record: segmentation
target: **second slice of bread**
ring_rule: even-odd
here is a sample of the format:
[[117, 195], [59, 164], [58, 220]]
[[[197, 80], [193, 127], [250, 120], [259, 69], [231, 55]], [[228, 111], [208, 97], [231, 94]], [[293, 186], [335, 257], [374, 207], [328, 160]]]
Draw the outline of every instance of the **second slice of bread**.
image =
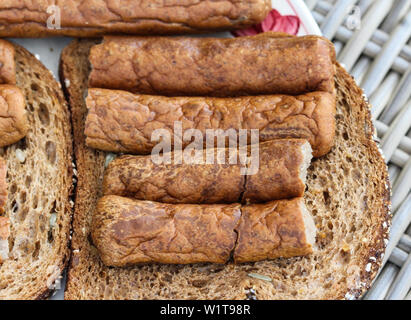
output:
[[8, 169], [7, 174], [8, 196], [5, 214], [10, 220], [11, 231], [8, 245], [10, 249], [9, 259], [0, 266], [0, 299], [34, 299], [47, 297], [55, 287], [55, 283], [59, 278], [68, 261], [71, 214], [70, 196], [73, 184], [71, 124], [69, 111], [59, 84], [48, 70], [30, 52], [15, 44], [16, 56], [17, 85], [24, 94], [29, 126], [27, 136], [13, 145], [0, 149], [0, 156], [6, 160]]
[[309, 256], [289, 259], [282, 259], [237, 265], [229, 264], [224, 266], [212, 264], [196, 265], [148, 265], [129, 268], [108, 268], [103, 265], [90, 239], [91, 217], [97, 201], [100, 196], [106, 153], [87, 148], [85, 144], [84, 125], [87, 110], [84, 100], [89, 72], [88, 53], [94, 41], [76, 40], [64, 50], [61, 63], [61, 76], [64, 83], [69, 84], [65, 88], [72, 112], [76, 155], [79, 179], [76, 194], [72, 254], [65, 299], [245, 299], [249, 298], [264, 299], [327, 299], [358, 298], [368, 289], [380, 266], [389, 229], [389, 184], [386, 166], [376, 144], [373, 140], [373, 130], [368, 103], [364, 100], [362, 92], [343, 68], [337, 66], [336, 86], [337, 90], [337, 129], [334, 148], [329, 154], [314, 161], [308, 170], [307, 189], [305, 196], [306, 206], [313, 216], [318, 232], [315, 252]]

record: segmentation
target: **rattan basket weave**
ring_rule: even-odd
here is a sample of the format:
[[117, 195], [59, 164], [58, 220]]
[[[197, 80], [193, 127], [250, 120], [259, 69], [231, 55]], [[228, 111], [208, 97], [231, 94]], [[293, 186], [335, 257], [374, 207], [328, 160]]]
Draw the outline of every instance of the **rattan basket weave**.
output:
[[354, 77], [359, 85], [363, 88], [372, 106], [372, 112], [381, 148], [388, 164], [392, 190], [392, 207], [393, 219], [390, 237], [385, 256], [385, 263], [373, 286], [366, 295], [364, 299], [411, 299], [411, 129], [411, 39], [411, 0], [305, 0], [306, 3], [325, 36], [335, 43], [338, 59]]

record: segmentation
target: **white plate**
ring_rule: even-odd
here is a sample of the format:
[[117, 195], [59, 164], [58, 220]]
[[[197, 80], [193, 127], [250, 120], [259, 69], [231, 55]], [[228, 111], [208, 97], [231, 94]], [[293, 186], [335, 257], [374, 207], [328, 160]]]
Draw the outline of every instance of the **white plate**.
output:
[[299, 31], [297, 35], [299, 36], [311, 34], [312, 35], [322, 35], [320, 29], [314, 19], [309, 10], [303, 1], [304, 0], [284, 0], [280, 1], [272, 0], [273, 8], [278, 10], [282, 15], [294, 15], [300, 17], [300, 27]]
[[[55, 76], [58, 80], [58, 71], [60, 55], [63, 48], [73, 39], [68, 37], [60, 38], [28, 39], [13, 39], [11, 40], [23, 46], [36, 56]], [[317, 35], [321, 35], [321, 32], [310, 12], [302, 0], [272, 0], [273, 8], [280, 12], [283, 15], [294, 15], [299, 17], [301, 23], [298, 35], [305, 35], [310, 34]], [[62, 280], [61, 289], [56, 292], [50, 299], [53, 300], [63, 300], [64, 296], [65, 276]], [[217, 34], [213, 34], [211, 35], [222, 37], [231, 35], [228, 33], [221, 33]]]

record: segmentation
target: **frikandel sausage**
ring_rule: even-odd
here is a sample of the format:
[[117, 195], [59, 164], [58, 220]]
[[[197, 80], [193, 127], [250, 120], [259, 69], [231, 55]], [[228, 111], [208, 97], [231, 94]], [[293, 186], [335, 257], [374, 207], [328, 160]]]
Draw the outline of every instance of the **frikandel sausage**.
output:
[[286, 37], [270, 32], [258, 35], [234, 38], [199, 38], [179, 37], [175, 38], [159, 37], [105, 37], [104, 42], [93, 47], [89, 57], [92, 67], [89, 79], [89, 87], [121, 89], [138, 93], [149, 94], [205, 96], [234, 96], [283, 93], [295, 95], [313, 91], [324, 91], [332, 93], [334, 91], [335, 57], [334, 47], [330, 41], [319, 36]]

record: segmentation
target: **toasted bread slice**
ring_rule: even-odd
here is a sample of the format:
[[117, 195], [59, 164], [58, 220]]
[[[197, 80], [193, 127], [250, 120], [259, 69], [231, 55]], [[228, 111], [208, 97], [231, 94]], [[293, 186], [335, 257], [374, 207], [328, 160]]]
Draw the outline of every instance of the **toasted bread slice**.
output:
[[73, 182], [71, 126], [69, 112], [61, 88], [50, 72], [30, 52], [15, 44], [15, 52], [17, 86], [23, 91], [29, 125], [27, 136], [13, 145], [0, 149], [0, 156], [6, 160], [8, 169], [7, 174], [8, 194], [5, 215], [10, 220], [9, 257], [0, 267], [0, 299], [28, 299], [45, 298], [51, 293], [69, 258], [69, 244], [71, 217], [70, 195], [72, 190]]
[[92, 214], [101, 192], [106, 153], [88, 148], [85, 144], [84, 128], [87, 109], [84, 101], [89, 71], [88, 54], [93, 41], [87, 40], [75, 40], [63, 51], [60, 72], [72, 113], [78, 174], [71, 259], [65, 299], [245, 299], [249, 298], [264, 299], [329, 299], [358, 298], [367, 290], [379, 269], [388, 235], [390, 192], [386, 165], [376, 144], [373, 140], [373, 130], [368, 103], [364, 100], [362, 92], [342, 67], [337, 66], [336, 84], [337, 88], [337, 128], [335, 146], [329, 154], [314, 161], [308, 171], [307, 188], [305, 202], [314, 219], [318, 232], [315, 252], [307, 257], [283, 259], [238, 265], [229, 264], [224, 266], [211, 264], [197, 265], [148, 265], [129, 268], [108, 268], [103, 265], [89, 237]]

